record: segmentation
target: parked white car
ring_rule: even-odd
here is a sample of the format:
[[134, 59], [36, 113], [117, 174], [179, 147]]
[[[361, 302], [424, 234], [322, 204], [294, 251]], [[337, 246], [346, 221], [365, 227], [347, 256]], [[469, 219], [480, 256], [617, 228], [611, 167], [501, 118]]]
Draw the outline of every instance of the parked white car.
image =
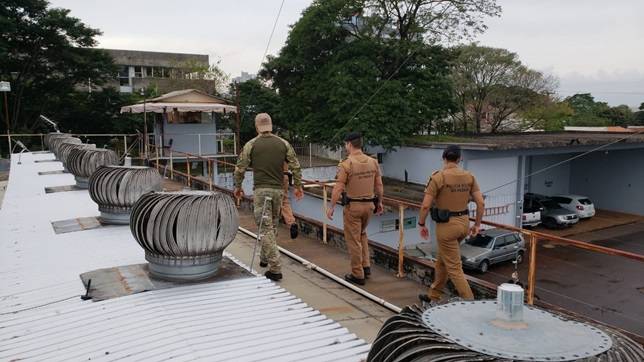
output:
[[594, 204], [588, 197], [577, 195], [557, 195], [550, 198], [558, 203], [562, 207], [568, 210], [575, 212], [580, 219], [585, 219], [593, 217], [596, 213]]
[[522, 227], [533, 227], [541, 224], [541, 214], [542, 208], [537, 205], [537, 204], [529, 202], [529, 200], [524, 200], [523, 206], [522, 223]]

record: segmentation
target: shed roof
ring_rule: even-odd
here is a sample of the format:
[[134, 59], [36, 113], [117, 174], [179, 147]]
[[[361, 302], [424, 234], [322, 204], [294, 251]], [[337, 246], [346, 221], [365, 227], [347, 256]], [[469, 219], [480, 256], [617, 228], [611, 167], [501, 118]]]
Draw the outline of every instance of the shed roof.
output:
[[489, 134], [476, 136], [456, 137], [445, 139], [440, 139], [436, 142], [434, 136], [421, 136], [411, 139], [407, 145], [415, 147], [444, 148], [452, 144], [461, 145], [464, 149], [483, 150], [507, 150], [557, 148], [575, 146], [598, 146], [613, 142], [632, 144], [641, 144], [644, 148], [644, 130], [637, 132], [620, 133], [612, 132], [537, 132], [493, 135]]

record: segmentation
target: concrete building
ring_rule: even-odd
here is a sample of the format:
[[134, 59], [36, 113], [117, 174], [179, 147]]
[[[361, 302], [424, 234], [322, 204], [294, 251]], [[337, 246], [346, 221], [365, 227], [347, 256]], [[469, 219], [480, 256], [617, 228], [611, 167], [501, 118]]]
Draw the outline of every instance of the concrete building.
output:
[[197, 69], [206, 69], [209, 65], [209, 56], [202, 54], [193, 54], [158, 52], [130, 50], [103, 49], [113, 57], [115, 63], [119, 68], [115, 81], [110, 85], [114, 86], [122, 92], [131, 92], [140, 90], [141, 88], [156, 87], [159, 93], [163, 93], [186, 88], [197, 88], [209, 93], [209, 87], [215, 87], [215, 81], [204, 79], [198, 74]]
[[[641, 188], [644, 183], [644, 134], [621, 133], [560, 132], [473, 137], [459, 144], [464, 149], [462, 166], [475, 174], [486, 197], [486, 220], [512, 225], [520, 226], [524, 193], [531, 192], [547, 195], [566, 194], [576, 194], [588, 196], [599, 209], [635, 214], [644, 216], [644, 193]], [[380, 149], [371, 150], [379, 153], [383, 174], [388, 177], [424, 185], [432, 171], [440, 168], [442, 151], [448, 144], [430, 142], [402, 147], [386, 154]]]
[[242, 71], [240, 76], [236, 77], [232, 79], [233, 83], [242, 83], [249, 80], [255, 79], [258, 76], [255, 74], [250, 73], [243, 71]]

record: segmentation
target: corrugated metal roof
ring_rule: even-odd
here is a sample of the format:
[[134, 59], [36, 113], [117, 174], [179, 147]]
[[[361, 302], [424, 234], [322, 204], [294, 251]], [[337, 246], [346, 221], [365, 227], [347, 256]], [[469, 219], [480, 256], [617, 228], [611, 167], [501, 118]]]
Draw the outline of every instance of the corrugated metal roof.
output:
[[53, 157], [45, 154], [23, 154], [21, 166], [13, 160], [9, 183], [0, 214], [0, 360], [24, 359], [53, 361], [64, 360], [190, 360], [201, 359], [215, 361], [304, 361], [363, 360], [370, 346], [335, 322], [329, 319], [267, 279], [257, 276], [243, 279], [147, 292], [100, 302], [83, 301], [78, 297], [85, 292], [78, 274], [96, 269], [144, 262], [144, 252], [133, 239], [127, 226], [109, 226], [91, 230], [61, 234], [54, 234], [51, 221], [99, 215], [97, 207], [90, 199], [86, 190], [46, 194], [44, 187], [73, 184], [73, 177], [68, 174], [38, 175], [38, 171], [49, 171], [61, 168], [60, 163], [33, 161]]

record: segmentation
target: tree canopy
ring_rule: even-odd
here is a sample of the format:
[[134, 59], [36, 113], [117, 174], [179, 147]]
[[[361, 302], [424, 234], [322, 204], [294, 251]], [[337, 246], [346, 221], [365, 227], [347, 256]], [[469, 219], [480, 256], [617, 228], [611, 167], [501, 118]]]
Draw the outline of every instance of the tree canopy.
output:
[[89, 27], [76, 18], [69, 16], [69, 10], [49, 7], [49, 3], [44, 0], [5, 0], [0, 7], [0, 31], [3, 35], [0, 39], [0, 78], [11, 81], [12, 89], [9, 95], [10, 127], [15, 131], [32, 131], [39, 115], [62, 107], [64, 102], [71, 101], [68, 96], [75, 92], [77, 85], [84, 84], [90, 86], [101, 85], [115, 74], [116, 70], [109, 55], [102, 51], [92, 48], [96, 43], [95, 37], [100, 34], [99, 30]]
[[[452, 31], [460, 24], [474, 32], [483, 30], [483, 25], [473, 20], [468, 27], [465, 19], [497, 14], [499, 10], [492, 0], [465, 1], [473, 7], [458, 7], [456, 1], [388, 1], [329, 0], [314, 2], [291, 29], [285, 45], [277, 57], [270, 57], [260, 75], [270, 82], [279, 95], [282, 123], [305, 139], [338, 146], [344, 133], [350, 131], [362, 131], [369, 142], [391, 148], [401, 144], [410, 135], [430, 127], [433, 122], [446, 116], [453, 107], [452, 89], [448, 75], [454, 52], [426, 41], [439, 39], [432, 34], [449, 23]], [[438, 9], [445, 13], [441, 16], [436, 16]]]
[[503, 131], [507, 126], [516, 127], [511, 121], [516, 119], [519, 114], [541, 103], [556, 89], [556, 80], [537, 71], [533, 70], [522, 64], [517, 55], [505, 49], [480, 46], [476, 44], [470, 44], [457, 47], [459, 54], [452, 71], [456, 102], [458, 107], [452, 115], [455, 122], [455, 128], [467, 133], [471, 125], [478, 134], [485, 128], [490, 132], [496, 132]]

